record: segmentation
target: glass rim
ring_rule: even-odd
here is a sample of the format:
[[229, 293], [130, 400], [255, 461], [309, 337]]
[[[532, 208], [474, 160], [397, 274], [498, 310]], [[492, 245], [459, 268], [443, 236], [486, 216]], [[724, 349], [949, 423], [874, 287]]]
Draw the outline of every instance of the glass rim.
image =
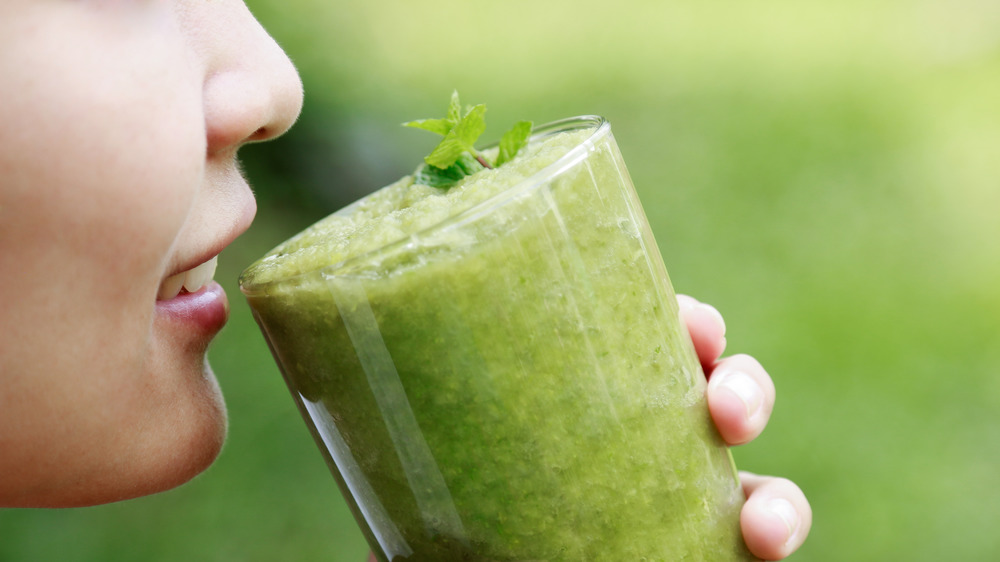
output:
[[[375, 248], [333, 263], [323, 265], [285, 277], [260, 283], [245, 284], [242, 273], [239, 282], [240, 291], [246, 296], [256, 296], [266, 293], [266, 288], [309, 276], [320, 275], [324, 277], [335, 276], [324, 272], [350, 267], [351, 263], [357, 263], [377, 253], [386, 252], [409, 245], [433, 232], [445, 229], [478, 217], [484, 211], [507, 202], [523, 193], [532, 191], [545, 184], [554, 176], [576, 164], [591, 152], [601, 138], [610, 134], [610, 123], [605, 117], [597, 115], [581, 115], [549, 122], [533, 128], [528, 142], [542, 139], [557, 133], [593, 129], [589, 136], [557, 159], [513, 186], [440, 221]], [[368, 194], [336, 211], [331, 215], [349, 214], [366, 199]], [[483, 150], [489, 150], [499, 145], [499, 140], [486, 146]]]

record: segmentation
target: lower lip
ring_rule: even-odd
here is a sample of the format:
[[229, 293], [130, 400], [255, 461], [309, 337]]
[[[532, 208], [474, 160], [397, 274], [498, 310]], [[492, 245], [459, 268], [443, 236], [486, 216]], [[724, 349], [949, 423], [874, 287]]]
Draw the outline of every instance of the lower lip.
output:
[[227, 296], [222, 287], [216, 281], [211, 281], [196, 292], [190, 293], [183, 293], [173, 298], [156, 302], [157, 312], [173, 321], [183, 323], [196, 330], [208, 335], [213, 335], [221, 329], [228, 319], [229, 307]]

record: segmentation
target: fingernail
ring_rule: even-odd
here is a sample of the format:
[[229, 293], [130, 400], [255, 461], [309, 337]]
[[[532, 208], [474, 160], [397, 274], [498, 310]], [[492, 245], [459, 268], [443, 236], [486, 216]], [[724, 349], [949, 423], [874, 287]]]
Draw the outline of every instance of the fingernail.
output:
[[783, 498], [773, 498], [768, 503], [769, 510], [779, 518], [780, 518], [787, 528], [786, 543], [793, 538], [798, 529], [800, 521], [798, 513], [791, 502]]
[[714, 307], [710, 305], [703, 303], [699, 303], [697, 306], [712, 316], [721, 327], [722, 333], [724, 336], [726, 332], [726, 325], [723, 317], [719, 311]]
[[714, 318], [717, 323], [721, 328], [723, 336], [726, 330], [726, 325], [723, 317], [719, 311], [713, 306], [703, 303], [692, 297], [682, 294], [676, 295], [680, 311], [690, 311], [698, 309], [702, 310]]
[[728, 390], [738, 397], [745, 407], [747, 419], [752, 419], [760, 410], [764, 401], [764, 395], [763, 391], [754, 379], [749, 375], [741, 371], [727, 371], [713, 373], [712, 377], [716, 384]]
[[683, 294], [677, 294], [676, 297], [679, 307], [680, 311], [685, 311], [692, 310], [699, 304], [697, 300], [687, 295]]

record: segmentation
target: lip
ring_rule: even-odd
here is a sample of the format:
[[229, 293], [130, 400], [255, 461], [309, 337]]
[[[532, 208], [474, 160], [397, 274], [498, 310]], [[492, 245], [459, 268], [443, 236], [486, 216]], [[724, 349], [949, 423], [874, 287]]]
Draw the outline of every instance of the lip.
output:
[[226, 248], [240, 235], [248, 229], [253, 220], [256, 213], [256, 201], [250, 193], [248, 186], [244, 182], [246, 196], [242, 202], [242, 210], [227, 230], [220, 233], [214, 243], [201, 247], [201, 251], [185, 253], [185, 259], [174, 262], [173, 267], [167, 270], [162, 279], [190, 270], [217, 256]]
[[184, 325], [186, 329], [204, 337], [210, 337], [219, 332], [229, 318], [229, 304], [227, 296], [221, 285], [215, 281], [211, 281], [194, 293], [182, 293], [171, 299], [156, 301], [156, 308], [158, 316], [172, 323]]
[[[156, 320], [177, 337], [194, 342], [206, 343], [225, 325], [229, 315], [229, 303], [226, 293], [216, 281], [211, 280], [200, 289], [194, 292], [183, 291], [173, 298], [155, 301]], [[177, 259], [161, 278], [161, 283], [169, 277], [191, 270], [215, 257], [249, 227], [256, 213], [256, 202], [246, 182], [235, 169], [232, 174], [237, 185], [232, 186], [237, 200], [231, 209], [240, 209], [231, 219], [228, 228], [221, 228], [208, 244], [199, 244], [190, 251], [180, 252]]]

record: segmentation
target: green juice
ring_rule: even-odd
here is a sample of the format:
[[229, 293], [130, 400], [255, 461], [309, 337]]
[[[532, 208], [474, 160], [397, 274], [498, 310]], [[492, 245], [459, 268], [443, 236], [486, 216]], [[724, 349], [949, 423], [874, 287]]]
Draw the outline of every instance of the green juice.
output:
[[320, 222], [272, 251], [245, 271], [240, 283], [293, 395], [377, 556], [382, 560], [445, 561], [503, 561], [748, 560], [737, 520], [743, 501], [731, 457], [711, 423], [704, 400], [705, 379], [678, 314], [672, 288], [606, 121], [596, 118], [579, 118], [543, 129], [512, 163], [468, 177], [448, 190], [415, 185], [406, 177]]

